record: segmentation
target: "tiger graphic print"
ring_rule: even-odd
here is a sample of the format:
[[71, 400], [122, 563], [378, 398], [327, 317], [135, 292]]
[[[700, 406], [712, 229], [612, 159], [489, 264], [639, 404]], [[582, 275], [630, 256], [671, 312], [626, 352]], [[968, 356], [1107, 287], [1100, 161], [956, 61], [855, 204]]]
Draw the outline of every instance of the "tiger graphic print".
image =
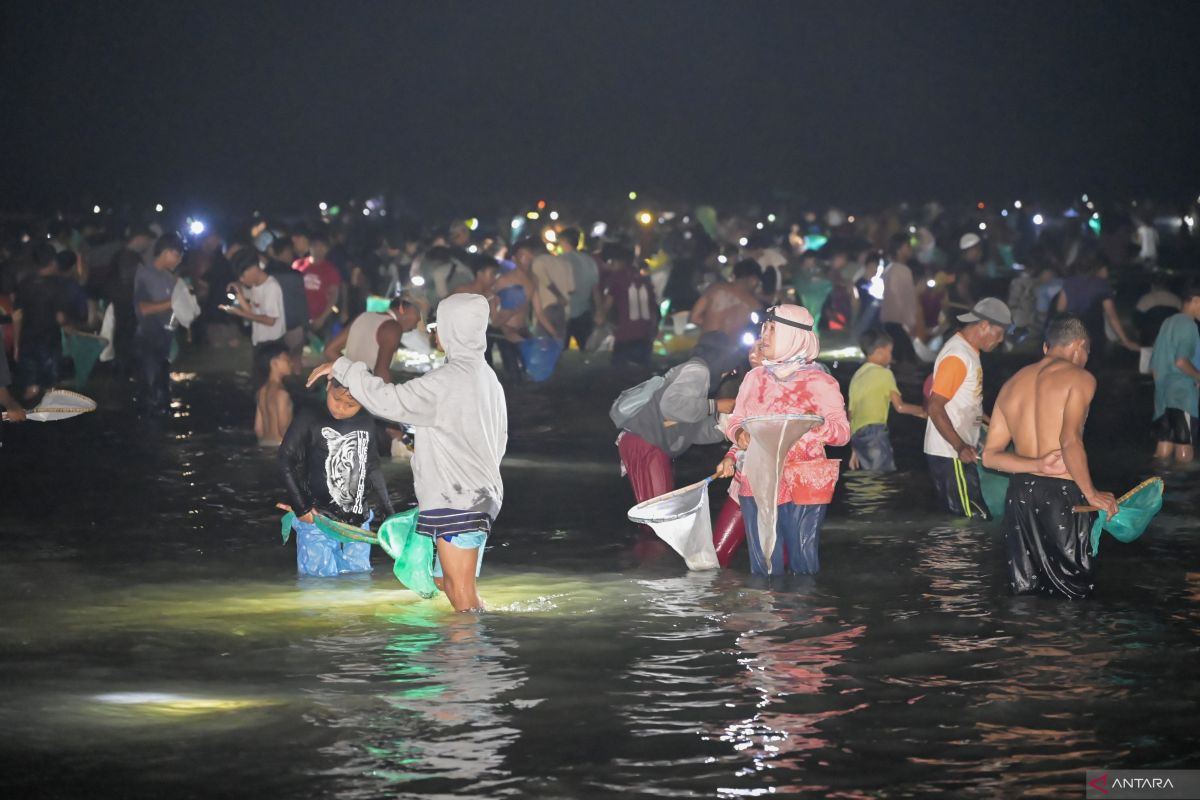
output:
[[354, 431], [343, 435], [325, 426], [321, 431], [327, 445], [328, 453], [325, 464], [326, 482], [330, 497], [342, 510], [359, 514], [365, 514], [364, 500], [369, 440], [369, 433], [365, 431]]

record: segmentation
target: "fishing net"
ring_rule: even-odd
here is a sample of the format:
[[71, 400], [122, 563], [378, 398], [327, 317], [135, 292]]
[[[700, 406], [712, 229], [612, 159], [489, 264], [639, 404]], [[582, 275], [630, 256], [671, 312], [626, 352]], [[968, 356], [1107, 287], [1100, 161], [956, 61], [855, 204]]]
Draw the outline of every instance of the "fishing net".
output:
[[108, 341], [101, 337], [63, 329], [62, 334], [63, 353], [72, 360], [74, 367], [74, 388], [83, 389], [86, 385], [92, 371], [101, 354], [108, 345]]
[[56, 389], [46, 393], [37, 407], [28, 411], [26, 416], [28, 420], [39, 422], [55, 421], [65, 419], [96, 410], [97, 406], [95, 400], [71, 391]]
[[818, 415], [785, 414], [748, 417], [742, 421], [742, 428], [748, 432], [751, 442], [747, 450], [742, 473], [750, 483], [758, 512], [758, 538], [769, 569], [776, 542], [777, 502], [780, 481], [786, 457], [792, 446], [814, 427], [823, 424], [824, 418]]
[[[314, 512], [313, 522], [320, 531], [333, 540], [345, 543], [356, 543], [379, 544], [376, 534], [364, 529], [338, 521]], [[297, 518], [294, 512], [287, 512], [281, 520], [281, 535], [284, 545], [288, 542], [294, 523]]]
[[1164, 488], [1163, 479], [1155, 477], [1145, 481], [1118, 499], [1118, 514], [1110, 521], [1105, 511], [1099, 511], [1091, 532], [1092, 555], [1097, 555], [1102, 530], [1107, 532], [1119, 541], [1128, 543], [1140, 537], [1145, 531], [1151, 521], [1162, 507]]
[[433, 579], [432, 568], [435, 546], [432, 538], [417, 533], [416, 526], [419, 509], [413, 508], [387, 518], [379, 528], [378, 539], [380, 546], [394, 561], [393, 574], [402, 585], [426, 599], [433, 597], [439, 591]]
[[689, 570], [706, 570], [720, 568], [714, 547], [708, 497], [708, 485], [712, 479], [707, 479], [641, 503], [629, 510], [628, 517], [631, 521], [648, 525], [664, 541], [683, 557]]

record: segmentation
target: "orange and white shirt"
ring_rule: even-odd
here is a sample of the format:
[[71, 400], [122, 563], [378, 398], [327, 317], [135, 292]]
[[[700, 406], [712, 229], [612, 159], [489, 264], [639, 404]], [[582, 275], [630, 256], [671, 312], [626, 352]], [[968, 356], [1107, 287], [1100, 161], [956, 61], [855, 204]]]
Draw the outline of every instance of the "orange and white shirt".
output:
[[[945, 343], [935, 362], [932, 392], [948, 399], [945, 409], [954, 429], [965, 443], [973, 447], [979, 442], [981, 426], [980, 419], [983, 414], [983, 374], [979, 351], [970, 345], [960, 334], [956, 334]], [[930, 418], [927, 423], [923, 450], [926, 454], [956, 459], [958, 455], [951, 445], [938, 431]]]

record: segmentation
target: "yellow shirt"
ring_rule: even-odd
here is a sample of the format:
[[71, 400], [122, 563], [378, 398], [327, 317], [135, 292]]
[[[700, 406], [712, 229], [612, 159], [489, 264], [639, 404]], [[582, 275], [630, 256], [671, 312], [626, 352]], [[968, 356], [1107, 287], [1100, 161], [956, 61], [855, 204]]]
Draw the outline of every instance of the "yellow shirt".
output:
[[856, 371], [849, 385], [849, 413], [851, 425], [851, 435], [866, 426], [876, 424], [886, 424], [890, 410], [892, 393], [899, 391], [895, 378], [890, 369], [871, 362], [866, 362]]

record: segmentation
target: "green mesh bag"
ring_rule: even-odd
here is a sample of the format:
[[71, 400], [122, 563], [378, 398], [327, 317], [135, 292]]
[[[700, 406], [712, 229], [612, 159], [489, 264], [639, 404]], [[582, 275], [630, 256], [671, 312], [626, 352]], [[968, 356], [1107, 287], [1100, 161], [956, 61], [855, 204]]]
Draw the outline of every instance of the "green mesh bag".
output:
[[99, 357], [107, 345], [107, 340], [101, 337], [73, 331], [69, 332], [65, 329], [61, 333], [63, 351], [66, 356], [70, 358], [74, 366], [74, 388], [79, 389], [85, 388], [91, 373]]
[[432, 569], [435, 545], [432, 538], [417, 533], [416, 526], [419, 509], [413, 508], [387, 518], [379, 528], [378, 539], [380, 546], [394, 561], [393, 574], [402, 585], [426, 599], [433, 597], [439, 591], [433, 579]]
[[1156, 514], [1161, 510], [1164, 492], [1163, 479], [1155, 477], [1145, 481], [1118, 499], [1118, 514], [1110, 521], [1105, 511], [1099, 511], [1091, 532], [1092, 555], [1097, 555], [1102, 531], [1106, 531], [1119, 541], [1128, 543], [1140, 537]]

